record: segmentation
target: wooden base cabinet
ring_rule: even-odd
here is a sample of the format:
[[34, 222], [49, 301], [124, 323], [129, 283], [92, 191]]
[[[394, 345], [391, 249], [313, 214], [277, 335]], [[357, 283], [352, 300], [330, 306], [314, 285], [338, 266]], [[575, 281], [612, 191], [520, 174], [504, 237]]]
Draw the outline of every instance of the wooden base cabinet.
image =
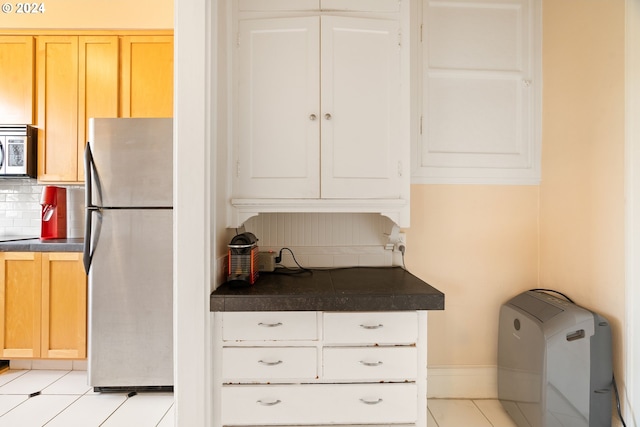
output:
[[0, 252], [0, 358], [6, 359], [29, 358], [72, 359], [82, 359], [86, 357], [86, 329], [87, 281], [82, 265], [82, 257], [81, 253], [53, 252]]
[[214, 386], [214, 426], [307, 425], [397, 425], [426, 427], [426, 312], [422, 311], [393, 312], [213, 312]]

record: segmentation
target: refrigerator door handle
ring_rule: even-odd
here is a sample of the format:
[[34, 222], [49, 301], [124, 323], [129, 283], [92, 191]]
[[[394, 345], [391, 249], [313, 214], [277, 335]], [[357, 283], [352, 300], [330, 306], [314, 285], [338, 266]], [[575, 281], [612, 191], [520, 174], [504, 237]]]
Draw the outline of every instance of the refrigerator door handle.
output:
[[[95, 248], [99, 239], [100, 231], [102, 223], [102, 211], [94, 206], [86, 209], [85, 231], [84, 235], [83, 258], [83, 263], [86, 273], [89, 274]], [[95, 234], [92, 236], [93, 224], [93, 215], [96, 214], [98, 218], [97, 224], [95, 228]]]
[[[93, 240], [98, 241], [99, 233], [101, 222], [101, 213], [99, 207], [93, 204], [93, 185], [94, 178], [99, 198], [101, 193], [100, 184], [90, 146], [90, 142], [87, 142], [84, 155], [85, 183], [85, 192], [86, 212], [83, 253], [83, 262], [86, 274], [89, 274], [90, 268], [95, 246]], [[93, 213], [98, 214], [99, 221], [96, 230], [96, 235], [92, 237], [93, 221]]]
[[[91, 149], [90, 142], [87, 142], [85, 149], [84, 158], [85, 182], [85, 199], [87, 208], [93, 208], [102, 205], [102, 191], [100, 179], [96, 168]], [[98, 200], [97, 204], [93, 204], [94, 188], [95, 188]]]

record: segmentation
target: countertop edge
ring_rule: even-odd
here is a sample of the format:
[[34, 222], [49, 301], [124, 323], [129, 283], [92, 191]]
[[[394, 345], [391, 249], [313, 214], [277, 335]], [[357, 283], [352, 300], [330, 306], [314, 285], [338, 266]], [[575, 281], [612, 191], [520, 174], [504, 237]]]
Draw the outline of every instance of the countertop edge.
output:
[[443, 293], [410, 273], [398, 275], [398, 270], [391, 267], [387, 270], [388, 276], [383, 272], [386, 268], [373, 270], [365, 267], [360, 267], [363, 273], [375, 271], [375, 277], [369, 275], [365, 281], [356, 280], [345, 290], [343, 277], [339, 287], [335, 282], [330, 270], [323, 270], [323, 276], [316, 275], [316, 280], [305, 281], [302, 277], [295, 284], [283, 279], [282, 283], [273, 277], [262, 288], [259, 283], [243, 288], [224, 286], [217, 295], [215, 290], [210, 295], [210, 312], [271, 311], [406, 311], [445, 310], [445, 297]]

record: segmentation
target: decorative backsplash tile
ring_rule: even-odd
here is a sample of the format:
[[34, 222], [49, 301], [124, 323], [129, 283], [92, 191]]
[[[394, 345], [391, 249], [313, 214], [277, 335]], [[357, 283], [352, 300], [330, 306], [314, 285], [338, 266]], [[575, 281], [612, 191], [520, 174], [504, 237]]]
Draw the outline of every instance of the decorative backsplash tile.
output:
[[38, 185], [36, 179], [30, 179], [13, 178], [0, 180], [0, 236], [5, 235], [36, 236], [40, 236], [40, 224], [41, 208], [39, 202], [42, 189], [42, 185]]
[[[36, 179], [23, 178], [0, 179], [0, 236], [25, 236], [36, 237], [40, 235], [41, 208], [40, 203], [40, 198], [44, 184], [38, 184]], [[65, 186], [67, 190], [67, 200], [74, 205], [66, 207], [69, 214], [68, 221], [74, 235], [71, 237], [80, 237], [83, 221], [83, 212], [82, 207], [83, 203], [83, 186]]]

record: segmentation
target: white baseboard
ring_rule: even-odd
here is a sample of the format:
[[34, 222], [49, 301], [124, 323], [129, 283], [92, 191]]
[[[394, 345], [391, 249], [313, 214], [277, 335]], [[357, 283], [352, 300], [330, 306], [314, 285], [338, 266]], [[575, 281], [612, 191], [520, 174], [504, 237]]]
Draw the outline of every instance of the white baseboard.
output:
[[8, 361], [11, 370], [87, 370], [87, 359], [79, 360], [63, 360], [41, 359], [17, 359]]
[[427, 370], [427, 394], [428, 398], [454, 398], [495, 399], [498, 397], [497, 386], [497, 366], [483, 366], [473, 365], [471, 366], [429, 366]]

